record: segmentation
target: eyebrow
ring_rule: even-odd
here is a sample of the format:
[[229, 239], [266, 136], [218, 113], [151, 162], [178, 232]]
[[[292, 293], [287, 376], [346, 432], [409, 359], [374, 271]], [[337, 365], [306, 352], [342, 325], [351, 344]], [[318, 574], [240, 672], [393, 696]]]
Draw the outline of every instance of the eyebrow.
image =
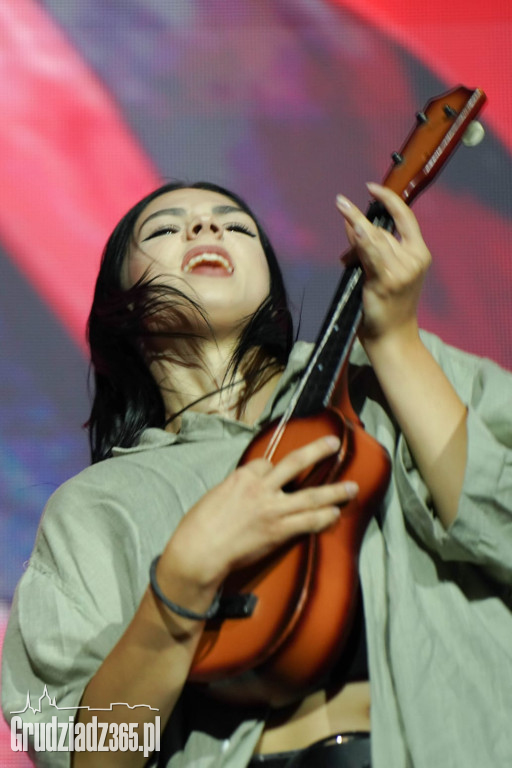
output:
[[[138, 232], [140, 232], [145, 225], [152, 219], [164, 215], [182, 216], [186, 215], [187, 211], [185, 208], [176, 207], [172, 208], [168, 208], [162, 209], [148, 216], [141, 225]], [[219, 214], [240, 213], [249, 214], [240, 207], [232, 205], [217, 205], [212, 208], [212, 213]]]

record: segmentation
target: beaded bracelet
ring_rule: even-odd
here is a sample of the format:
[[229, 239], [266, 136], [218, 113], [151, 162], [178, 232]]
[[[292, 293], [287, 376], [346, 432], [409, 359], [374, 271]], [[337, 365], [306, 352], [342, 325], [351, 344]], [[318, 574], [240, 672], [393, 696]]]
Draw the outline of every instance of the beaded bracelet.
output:
[[154, 593], [161, 602], [173, 612], [182, 617], [193, 620], [202, 621], [211, 619], [217, 614], [220, 604], [220, 593], [217, 592], [211, 605], [205, 613], [201, 614], [191, 611], [173, 602], [166, 597], [161, 590], [157, 582], [156, 575], [156, 568], [161, 556], [157, 556], [152, 562], [150, 568], [150, 584]]

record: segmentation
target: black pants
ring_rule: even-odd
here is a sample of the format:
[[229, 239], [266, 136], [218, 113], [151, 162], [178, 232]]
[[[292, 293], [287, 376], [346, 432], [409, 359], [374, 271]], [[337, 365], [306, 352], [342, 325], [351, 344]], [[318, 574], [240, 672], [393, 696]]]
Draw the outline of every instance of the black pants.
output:
[[331, 736], [313, 744], [305, 749], [279, 753], [255, 755], [249, 764], [249, 768], [371, 768], [370, 733], [356, 732]]

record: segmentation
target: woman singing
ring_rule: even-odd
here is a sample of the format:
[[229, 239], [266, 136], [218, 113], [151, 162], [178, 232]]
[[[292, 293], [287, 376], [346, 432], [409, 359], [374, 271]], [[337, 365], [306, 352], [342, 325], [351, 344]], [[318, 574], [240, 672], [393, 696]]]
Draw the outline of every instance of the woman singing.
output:
[[158, 710], [161, 749], [148, 758], [140, 750], [53, 752], [32, 750], [36, 766], [161, 766], [173, 768], [217, 768], [325, 766], [352, 768], [475, 768], [512, 765], [510, 717], [512, 710], [512, 377], [493, 363], [461, 352], [418, 330], [417, 307], [430, 256], [413, 213], [393, 191], [372, 183], [368, 188], [394, 218], [398, 237], [376, 227], [343, 195], [336, 200], [353, 252], [364, 268], [363, 317], [350, 362], [351, 400], [367, 430], [386, 449], [392, 460], [392, 476], [382, 504], [374, 510], [359, 555], [362, 607], [341, 660], [302, 700], [280, 709], [221, 703], [187, 680], [209, 610], [228, 575], [300, 535], [327, 531], [359, 489], [349, 475], [330, 485], [289, 491], [289, 485], [302, 471], [339, 450], [339, 437], [329, 435], [295, 450], [274, 464], [262, 457], [237, 468], [241, 455], [263, 426], [283, 413], [312, 347], [303, 342], [294, 343], [283, 282], [275, 254], [256, 217], [239, 197], [212, 184], [169, 184], [145, 198], [122, 219], [105, 248], [90, 316], [89, 337], [96, 390], [89, 425], [93, 464], [54, 493], [45, 510], [31, 559], [16, 592], [4, 647], [3, 704], [7, 718], [21, 709], [30, 690], [33, 702], [46, 689], [57, 707], [23, 712], [26, 722], [43, 722], [56, 715], [63, 722], [135, 723], [139, 736]]

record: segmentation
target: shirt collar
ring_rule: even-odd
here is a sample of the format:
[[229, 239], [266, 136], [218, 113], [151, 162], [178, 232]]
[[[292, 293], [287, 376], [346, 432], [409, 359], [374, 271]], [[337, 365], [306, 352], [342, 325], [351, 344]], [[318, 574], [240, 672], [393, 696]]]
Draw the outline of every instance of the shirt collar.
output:
[[191, 410], [183, 412], [180, 433], [175, 433], [154, 427], [144, 430], [137, 444], [128, 448], [115, 446], [112, 451], [113, 456], [123, 455], [181, 443], [193, 442], [207, 438], [214, 439], [217, 434], [224, 436], [228, 433], [235, 435], [245, 432], [255, 435], [265, 423], [282, 414], [291, 395], [290, 387], [302, 371], [308, 359], [311, 349], [311, 344], [298, 340], [291, 351], [287, 365], [274, 391], [268, 401], [260, 417], [254, 425], [250, 425], [216, 414], [208, 414]]

